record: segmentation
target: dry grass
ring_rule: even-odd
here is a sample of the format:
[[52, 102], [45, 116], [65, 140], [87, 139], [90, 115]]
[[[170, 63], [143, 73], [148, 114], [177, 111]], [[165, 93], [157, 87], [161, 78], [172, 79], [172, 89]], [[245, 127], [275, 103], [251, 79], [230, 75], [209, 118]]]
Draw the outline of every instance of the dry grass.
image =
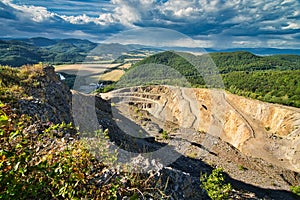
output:
[[115, 70], [114, 70], [110, 72], [104, 74], [100, 76], [101, 81], [102, 80], [109, 81], [116, 81], [121, 80], [119, 79], [123, 76], [125, 72], [123, 70], [117, 69]]
[[33, 65], [26, 65], [21, 67], [20, 70], [20, 74], [23, 75], [21, 74], [26, 74], [30, 76], [30, 77], [33, 76], [42, 75], [43, 73], [43, 64], [41, 63]]
[[106, 70], [110, 68], [116, 67], [119, 64], [72, 64], [68, 65], [59, 65], [55, 66], [55, 70], [58, 72], [64, 72], [70, 74], [77, 74], [78, 71], [80, 71], [80, 74], [85, 76], [90, 74], [91, 75], [97, 73], [102, 73]]
[[106, 73], [104, 72], [107, 70], [115, 67], [119, 65], [118, 63], [115, 64], [77, 64], [59, 65], [55, 66], [55, 71], [60, 72], [64, 72], [69, 74], [73, 74], [83, 76], [84, 76], [91, 81], [87, 81], [89, 82], [97, 82], [99, 79], [107, 81], [118, 81], [123, 76], [125, 72], [124, 71], [125, 69], [129, 69], [132, 65], [131, 63], [126, 63], [118, 67], [118, 69], [115, 69]]
[[128, 69], [133, 65], [130, 63], [126, 63], [124, 64], [118, 68], [122, 69]]

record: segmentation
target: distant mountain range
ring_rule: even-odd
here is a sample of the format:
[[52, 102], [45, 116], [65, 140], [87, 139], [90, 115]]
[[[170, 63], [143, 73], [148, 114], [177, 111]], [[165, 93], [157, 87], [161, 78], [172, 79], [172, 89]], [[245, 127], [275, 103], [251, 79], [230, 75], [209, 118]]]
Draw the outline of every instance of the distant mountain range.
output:
[[210, 49], [204, 49], [208, 52], [230, 52], [243, 51], [247, 51], [257, 55], [263, 55], [261, 56], [270, 55], [289, 54], [292, 55], [300, 55], [300, 49], [286, 49], [268, 48], [234, 48], [218, 50], [216, 49], [212, 49], [208, 48]]
[[300, 50], [296, 49], [285, 49], [263, 48], [241, 48], [217, 50], [215, 49], [191, 48], [187, 47], [165, 47], [159, 48], [140, 45], [136, 44], [124, 45], [116, 43], [109, 44], [95, 43], [88, 40], [76, 39], [72, 38], [68, 39], [52, 39], [40, 37], [34, 37], [36, 38], [6, 40], [8, 39], [0, 40], [0, 65], [7, 65], [17, 67], [27, 64], [32, 64], [40, 62], [46, 62], [55, 64], [66, 63], [76, 63], [93, 61], [94, 57], [98, 57], [98, 59], [109, 60], [116, 60], [125, 53], [132, 52], [136, 52], [140, 50], [145, 51], [160, 52], [166, 50], [184, 51], [193, 52], [224, 52], [247, 51], [257, 55], [293, 54], [296, 55], [300, 55]]

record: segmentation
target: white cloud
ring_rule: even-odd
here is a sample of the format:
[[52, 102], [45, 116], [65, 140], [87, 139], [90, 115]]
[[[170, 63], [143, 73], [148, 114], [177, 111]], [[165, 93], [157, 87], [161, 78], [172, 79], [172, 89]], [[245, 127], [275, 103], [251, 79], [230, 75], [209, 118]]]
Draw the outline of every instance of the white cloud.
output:
[[291, 22], [287, 22], [288, 24], [289, 25], [285, 26], [281, 28], [285, 30], [290, 29], [300, 29], [300, 24], [299, 23]]
[[114, 17], [111, 13], [104, 13], [106, 14], [101, 14], [98, 19], [97, 22], [98, 24], [102, 25], [106, 25], [114, 23], [116, 23], [116, 19]]
[[293, 3], [295, 1], [293, 0], [285, 0], [281, 3], [281, 5], [290, 4], [288, 3]]
[[[289, 41], [278, 39], [270, 39], [268, 40], [267, 40], [265, 45], [270, 47], [277, 48], [289, 48], [294, 46], [295, 44], [295, 40], [293, 43], [293, 41]], [[300, 46], [299, 45], [300, 43], [298, 42], [296, 42], [296, 45]]]
[[237, 15], [239, 16], [234, 16], [234, 17], [227, 20], [221, 23], [224, 24], [230, 24], [234, 23], [232, 24], [241, 23], [248, 22], [253, 20], [253, 18], [249, 16], [243, 15]]
[[61, 18], [73, 24], [85, 24], [89, 23], [93, 21], [91, 17], [89, 17], [85, 14], [77, 16], [70, 16], [62, 15]]
[[80, 30], [75, 30], [77, 31], [65, 32], [65, 35], [68, 35], [69, 37], [84, 38], [91, 38], [95, 37], [94, 35], [90, 34], [88, 34]]
[[191, 7], [186, 7], [188, 8], [183, 8], [178, 10], [175, 12], [174, 13], [175, 16], [180, 17], [187, 17], [191, 16], [197, 12], [199, 12], [199, 9]]
[[249, 47], [258, 47], [261, 43], [257, 41], [253, 41], [253, 39], [251, 39], [249, 40], [233, 41], [232, 40], [232, 44], [236, 47], [246, 47], [244, 46]]
[[300, 10], [295, 10], [292, 15], [294, 17], [300, 17]]
[[17, 11], [19, 11], [15, 13], [19, 20], [23, 21], [27, 21], [40, 22], [40, 23], [48, 21], [55, 21], [55, 17], [56, 17], [72, 24], [79, 25], [92, 23], [103, 26], [107, 26], [114, 23], [118, 22], [118, 18], [117, 20], [111, 13], [107, 13], [99, 14], [99, 17], [91, 17], [86, 14], [78, 15], [61, 15], [48, 11], [46, 7], [39, 6], [35, 6], [29, 5], [31, 6], [13, 4], [11, 0], [3, 0], [4, 4], [5, 3]]
[[5, 4], [9, 4], [13, 1], [11, 0], [3, 0], [1, 1]]
[[[141, 14], [139, 10], [138, 9], [138, 5], [142, 2], [138, 1], [131, 1], [115, 0], [111, 0], [112, 3], [116, 5], [116, 7], [114, 10], [113, 16], [120, 21], [120, 23], [126, 26], [133, 27], [135, 22], [139, 22], [141, 19]], [[149, 5], [150, 4], [146, 4], [145, 6]], [[137, 8], [135, 7], [136, 5], [137, 7]]]
[[59, 16], [66, 21], [70, 22], [72, 24], [87, 24], [92, 23], [103, 26], [107, 26], [118, 22], [118, 21], [112, 14], [108, 13], [104, 13], [104, 14], [99, 15], [99, 17], [90, 17], [85, 14], [77, 16], [67, 16], [65, 15]]
[[267, 31], [275, 31], [276, 29], [276, 27], [269, 25], [270, 26], [265, 26], [259, 27], [260, 30]]
[[32, 20], [36, 22], [42, 22], [50, 19], [56, 16], [55, 15], [55, 14], [51, 12], [48, 11], [47, 8], [39, 6], [30, 6], [13, 4], [11, 0], [3, 0], [3, 4], [4, 3], [19, 11], [17, 14], [18, 18], [22, 20], [28, 20], [28, 19]]

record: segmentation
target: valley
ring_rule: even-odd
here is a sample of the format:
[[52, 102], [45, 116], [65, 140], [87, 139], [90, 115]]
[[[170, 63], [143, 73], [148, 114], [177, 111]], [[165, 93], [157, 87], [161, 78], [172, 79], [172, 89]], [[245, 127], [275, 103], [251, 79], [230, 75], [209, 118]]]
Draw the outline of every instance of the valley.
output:
[[217, 0], [150, 0], [72, 0], [68, 1], [0, 0], [0, 7], [0, 156], [0, 200], [85, 200], [89, 199], [102, 200], [300, 200], [300, 15], [300, 0], [231, 1]]
[[[130, 54], [118, 49], [116, 56], [107, 48], [100, 56], [89, 56], [93, 61], [73, 64], [69, 63], [55, 65], [41, 64], [16, 68], [3, 67], [1, 80], [3, 96], [1, 100], [10, 105], [19, 106], [22, 113], [41, 121], [46, 120], [57, 123], [66, 121], [74, 123], [80, 133], [78, 142], [84, 141], [97, 140], [96, 135], [84, 136], [101, 130], [105, 132], [106, 147], [97, 151], [111, 150], [118, 151], [118, 155], [109, 155], [121, 165], [129, 165], [147, 174], [154, 169], [156, 178], [164, 179], [165, 193], [182, 198], [199, 199], [207, 195], [199, 190], [200, 180], [200, 173], [210, 174], [214, 169], [222, 168], [227, 181], [233, 188], [230, 194], [230, 198], [255, 199], [294, 199], [294, 194], [290, 193], [291, 188], [300, 184], [300, 124], [298, 68], [298, 56], [276, 57], [261, 57], [245, 52], [221, 53], [196, 55], [171, 51], [156, 53], [147, 49], [131, 50]], [[89, 147], [92, 152], [103, 145]], [[113, 166], [109, 166], [109, 173], [115, 170]], [[273, 60], [275, 62], [267, 66], [264, 64]], [[99, 171], [103, 176], [108, 172]], [[20, 84], [18, 89], [11, 89]], [[117, 176], [111, 181], [118, 181]], [[72, 88], [70, 92], [67, 85]], [[8, 77], [14, 77], [11, 81]], [[44, 132], [49, 130], [39, 130]]]

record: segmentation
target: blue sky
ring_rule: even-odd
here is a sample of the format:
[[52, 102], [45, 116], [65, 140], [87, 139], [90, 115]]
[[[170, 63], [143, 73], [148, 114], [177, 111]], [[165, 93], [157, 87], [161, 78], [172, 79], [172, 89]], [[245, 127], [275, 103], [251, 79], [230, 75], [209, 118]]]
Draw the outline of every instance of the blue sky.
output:
[[216, 48], [251, 47], [261, 47], [288, 48], [299, 49], [300, 45], [300, 4], [299, 0], [101, 0], [88, 0], [84, 1], [74, 0], [49, 0], [45, 1], [35, 0], [0, 0], [0, 25], [1, 27], [0, 38], [29, 37], [34, 37], [39, 36], [53, 38], [68, 38], [72, 37], [89, 39], [95, 41], [101, 41], [129, 30], [133, 30], [137, 28], [155, 27], [169, 29], [180, 32], [188, 37], [192, 38], [196, 46], [207, 48], [208, 47]]

